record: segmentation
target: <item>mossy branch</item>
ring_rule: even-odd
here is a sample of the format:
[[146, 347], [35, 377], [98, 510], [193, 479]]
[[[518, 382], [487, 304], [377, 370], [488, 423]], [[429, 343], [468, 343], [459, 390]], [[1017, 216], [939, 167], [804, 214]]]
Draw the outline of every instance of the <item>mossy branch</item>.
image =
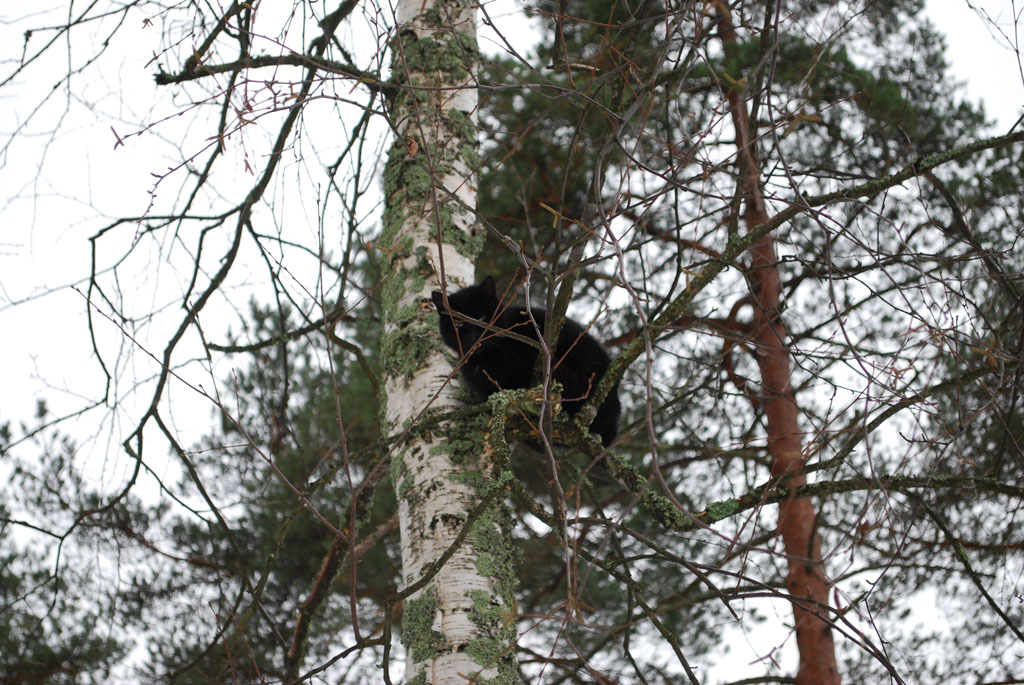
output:
[[862, 477], [802, 485], [794, 488], [790, 488], [771, 481], [755, 488], [737, 498], [709, 504], [704, 511], [694, 516], [700, 523], [710, 524], [744, 511], [766, 504], [776, 503], [790, 498], [825, 497], [846, 492], [880, 490], [900, 492], [910, 492], [915, 490], [968, 489], [1013, 497], [1024, 502], [1024, 488], [1008, 484], [993, 478], [982, 478], [958, 475], [902, 475], [894, 474]]

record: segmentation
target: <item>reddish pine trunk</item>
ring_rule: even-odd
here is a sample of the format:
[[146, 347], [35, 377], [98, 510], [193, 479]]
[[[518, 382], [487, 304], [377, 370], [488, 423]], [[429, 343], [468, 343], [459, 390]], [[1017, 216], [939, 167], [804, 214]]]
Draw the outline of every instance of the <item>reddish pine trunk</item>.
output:
[[[792, 487], [805, 483], [797, 406], [790, 380], [790, 360], [787, 345], [787, 331], [779, 313], [781, 286], [774, 240], [770, 234], [753, 244], [748, 280], [755, 303], [752, 330], [764, 394], [763, 405], [767, 422], [769, 454], [772, 460], [772, 476], [790, 475], [785, 486]], [[793, 600], [795, 626], [800, 662], [797, 685], [840, 685], [831, 627], [827, 621], [828, 585], [824, 575], [819, 537], [815, 525], [815, 512], [810, 499], [790, 499], [779, 504], [779, 529], [788, 558], [787, 589]], [[759, 173], [760, 165], [755, 143], [751, 140], [747, 108], [739, 90], [733, 89], [728, 95], [736, 137], [739, 170], [745, 195], [744, 221], [748, 229], [768, 220]], [[735, 41], [735, 33], [729, 17], [720, 19], [721, 36], [726, 43]]]

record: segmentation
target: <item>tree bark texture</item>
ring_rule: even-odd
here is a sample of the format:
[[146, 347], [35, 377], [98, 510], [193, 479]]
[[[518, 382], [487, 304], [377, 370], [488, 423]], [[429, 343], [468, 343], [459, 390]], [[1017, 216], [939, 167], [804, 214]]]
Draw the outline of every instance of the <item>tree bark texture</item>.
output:
[[395, 138], [384, 173], [385, 210], [379, 248], [383, 284], [380, 293], [384, 324], [381, 352], [386, 428], [391, 440], [391, 474], [398, 498], [404, 597], [402, 640], [407, 650], [407, 683], [467, 683], [475, 677], [515, 682], [514, 646], [516, 637], [511, 555], [505, 538], [511, 527], [493, 478], [492, 460], [485, 442], [487, 419], [429, 423], [458, 405], [452, 359], [440, 339], [437, 314], [428, 297], [433, 289], [453, 290], [474, 282], [473, 260], [479, 240], [476, 218], [476, 123], [477, 109], [475, 5], [467, 0], [409, 1], [397, 4], [395, 37], [392, 44], [392, 84], [387, 109]]

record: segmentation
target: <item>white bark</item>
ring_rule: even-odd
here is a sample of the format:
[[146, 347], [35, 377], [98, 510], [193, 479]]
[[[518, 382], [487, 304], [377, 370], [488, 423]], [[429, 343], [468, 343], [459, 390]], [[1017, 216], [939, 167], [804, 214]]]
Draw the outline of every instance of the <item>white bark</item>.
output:
[[[442, 288], [439, 275], [443, 272], [449, 292], [474, 282], [470, 235], [475, 231], [476, 183], [473, 158], [477, 101], [475, 74], [475, 5], [468, 2], [431, 2], [404, 0], [398, 4], [392, 80], [400, 87], [390, 110], [396, 136], [385, 177], [388, 204], [381, 241], [388, 259], [385, 264], [383, 360], [386, 396], [386, 425], [391, 436], [401, 435], [427, 412], [445, 412], [457, 406], [458, 378], [452, 379], [452, 365], [440, 339], [429, 291]], [[498, 659], [480, 657], [484, 647], [500, 643], [494, 623], [480, 620], [481, 607], [510, 612], [492, 567], [486, 576], [480, 569], [480, 536], [473, 531], [426, 586], [404, 601], [403, 638], [408, 650], [406, 681], [463, 684], [471, 673], [488, 679], [499, 676]], [[481, 502], [480, 479], [466, 479], [466, 473], [488, 474], [485, 450], [453, 461], [450, 436], [457, 427], [439, 425], [427, 431], [410, 430], [392, 449], [392, 473], [399, 501], [403, 588], [419, 581], [427, 569], [453, 545], [471, 511]], [[452, 55], [470, 57], [470, 69], [452, 67]], [[511, 650], [501, 648], [507, 673]], [[424, 170], [432, 181], [423, 185]]]

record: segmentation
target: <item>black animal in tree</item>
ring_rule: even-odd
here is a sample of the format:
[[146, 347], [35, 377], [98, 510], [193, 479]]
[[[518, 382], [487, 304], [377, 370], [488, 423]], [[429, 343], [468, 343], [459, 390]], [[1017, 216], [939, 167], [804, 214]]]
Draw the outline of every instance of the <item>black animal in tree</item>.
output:
[[[533, 386], [532, 376], [540, 349], [537, 331], [545, 330], [546, 312], [542, 308], [511, 305], [503, 307], [497, 296], [494, 279], [490, 275], [481, 282], [447, 295], [448, 309], [441, 292], [433, 290], [432, 299], [440, 315], [440, 330], [443, 341], [463, 358], [461, 372], [471, 391], [483, 398], [500, 389], [519, 389]], [[561, 328], [552, 361], [553, 376], [563, 387], [562, 407], [570, 416], [579, 411], [609, 367], [610, 359], [603, 346], [576, 321], [566, 318]], [[616, 436], [621, 407], [616, 383], [600, 406], [589, 430], [600, 436], [605, 447], [610, 445]], [[489, 328], [454, 316], [452, 312], [489, 324]], [[531, 344], [503, 334], [506, 330], [539, 344]]]

